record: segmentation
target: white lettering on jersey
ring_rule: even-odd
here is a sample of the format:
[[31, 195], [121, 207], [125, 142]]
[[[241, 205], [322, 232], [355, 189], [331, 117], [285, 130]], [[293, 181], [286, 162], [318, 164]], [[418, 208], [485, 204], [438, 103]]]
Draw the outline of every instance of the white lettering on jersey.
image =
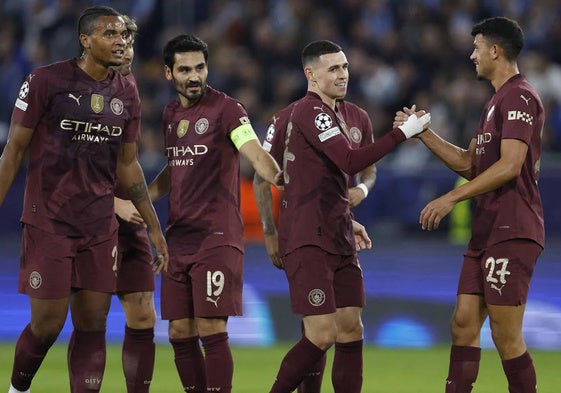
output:
[[19, 98], [17, 98], [16, 101], [15, 106], [21, 110], [24, 111], [26, 111], [28, 106], [28, 103], [25, 102]]
[[321, 133], [318, 136], [321, 142], [324, 142], [329, 139], [337, 135], [341, 134], [339, 127], [334, 127], [330, 129]]

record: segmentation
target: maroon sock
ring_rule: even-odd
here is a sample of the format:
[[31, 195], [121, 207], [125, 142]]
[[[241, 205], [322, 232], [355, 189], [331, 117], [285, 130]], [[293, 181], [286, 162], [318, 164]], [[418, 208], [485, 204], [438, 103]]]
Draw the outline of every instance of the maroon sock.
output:
[[97, 392], [100, 390], [104, 373], [106, 358], [106, 346], [105, 331], [87, 332], [74, 330], [68, 348], [68, 363], [71, 391], [73, 393], [86, 393]]
[[32, 332], [29, 323], [21, 333], [16, 343], [11, 381], [12, 386], [18, 390], [23, 391], [28, 390], [35, 375], [48, 351], [53, 343], [44, 343], [34, 336]]
[[320, 393], [326, 361], [326, 351], [324, 354], [314, 365], [311, 369], [305, 376], [304, 379], [298, 386], [297, 393]]
[[155, 350], [154, 335], [154, 328], [140, 329], [135, 329], [125, 326], [125, 332], [122, 350], [122, 362], [127, 388], [127, 393], [148, 393], [154, 369]]
[[277, 377], [269, 393], [291, 393], [301, 382], [307, 373], [312, 367], [326, 352], [316, 346], [304, 336], [300, 341], [293, 346], [285, 356], [282, 362]]
[[335, 351], [332, 369], [332, 382], [335, 393], [361, 393], [363, 377], [363, 340], [359, 340], [352, 342], [335, 344]]
[[169, 339], [174, 351], [174, 359], [181, 382], [183, 386], [183, 390], [192, 393], [206, 393], [206, 376], [204, 359], [199, 342], [199, 336], [177, 339]]
[[207, 387], [207, 391], [214, 391], [224, 393], [230, 393], [232, 389], [233, 369], [233, 359], [229, 344], [228, 333], [224, 332], [203, 337], [201, 339], [205, 353], [206, 383]]
[[513, 359], [502, 361], [503, 368], [509, 384], [509, 393], [536, 393], [537, 389], [537, 381], [535, 369], [531, 355], [527, 351], [519, 357]]
[[446, 382], [445, 393], [468, 393], [472, 391], [473, 385], [477, 378], [481, 354], [481, 349], [477, 347], [463, 346], [458, 346], [452, 345], [450, 354], [449, 373]]
[[[303, 380], [298, 386], [297, 393], [320, 393], [327, 356], [325, 352], [324, 354], [314, 365], [306, 375]], [[305, 335], [305, 329], [303, 321], [301, 321], [301, 327], [302, 337], [306, 336]]]

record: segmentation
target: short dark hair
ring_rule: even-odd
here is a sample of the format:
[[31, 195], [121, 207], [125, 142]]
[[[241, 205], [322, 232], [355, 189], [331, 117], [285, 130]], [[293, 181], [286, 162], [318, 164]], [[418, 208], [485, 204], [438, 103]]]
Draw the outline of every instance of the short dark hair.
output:
[[473, 26], [471, 34], [474, 38], [477, 34], [481, 34], [486, 39], [493, 44], [497, 44], [503, 48], [506, 58], [511, 61], [515, 61], [517, 57], [524, 45], [524, 34], [519, 24], [514, 20], [504, 17], [492, 17], [482, 21]]
[[198, 37], [191, 35], [183, 34], [175, 37], [169, 41], [168, 41], [163, 50], [164, 64], [171, 69], [173, 69], [176, 53], [193, 52], [202, 52], [206, 63], [208, 60], [208, 47], [207, 43]]
[[302, 63], [304, 67], [308, 64], [318, 59], [321, 55], [335, 53], [342, 51], [342, 47], [329, 40], [317, 40], [319, 41], [314, 41], [306, 45], [302, 51], [301, 57]]
[[84, 10], [79, 18], [78, 23], [78, 34], [91, 35], [95, 29], [95, 22], [99, 17], [108, 16], [123, 16], [114, 9], [110, 7], [104, 6], [96, 6], [94, 7], [90, 7]]

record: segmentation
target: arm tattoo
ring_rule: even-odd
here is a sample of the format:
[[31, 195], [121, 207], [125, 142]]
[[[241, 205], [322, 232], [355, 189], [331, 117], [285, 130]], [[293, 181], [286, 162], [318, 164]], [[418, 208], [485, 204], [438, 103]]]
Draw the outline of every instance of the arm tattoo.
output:
[[142, 183], [134, 183], [132, 186], [127, 189], [128, 195], [132, 202], [136, 205], [146, 200], [149, 200], [147, 189], [145, 183], [141, 182]]
[[258, 207], [258, 209], [261, 214], [262, 223], [264, 235], [267, 236], [274, 235], [275, 231], [275, 225], [272, 208], [272, 195], [270, 187], [268, 183], [263, 179], [259, 177], [258, 184], [258, 194], [256, 200]]

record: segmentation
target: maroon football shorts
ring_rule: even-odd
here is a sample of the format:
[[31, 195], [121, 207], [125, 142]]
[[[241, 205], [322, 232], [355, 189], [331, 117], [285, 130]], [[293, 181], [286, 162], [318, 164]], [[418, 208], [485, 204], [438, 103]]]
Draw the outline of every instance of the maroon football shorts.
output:
[[476, 250], [468, 249], [465, 255], [458, 285], [458, 294], [479, 294], [483, 295], [486, 303], [493, 305], [505, 305], [518, 306], [526, 303], [531, 279], [537, 259], [542, 251], [542, 247], [533, 241], [526, 239], [512, 239], [491, 246], [484, 250]]
[[116, 283], [117, 259], [117, 231], [108, 234], [97, 236], [78, 237], [74, 238], [50, 233], [26, 224], [23, 229], [21, 259], [19, 277], [19, 292], [27, 294], [31, 297], [45, 299], [55, 299], [67, 297], [71, 294], [71, 289], [85, 289], [101, 292], [114, 292]]
[[243, 267], [243, 252], [234, 247], [226, 246], [221, 246], [186, 255], [170, 255], [168, 272], [162, 272], [161, 291], [161, 315], [163, 320], [173, 320], [197, 317], [220, 317], [242, 315]]
[[140, 233], [133, 232], [119, 235], [119, 250], [117, 280], [117, 292], [153, 292], [155, 289], [155, 282], [154, 273], [152, 269], [152, 252], [150, 243], [147, 233], [144, 231]]
[[289, 283], [291, 304], [294, 313], [305, 315], [320, 315], [334, 313], [339, 308], [351, 306], [356, 307], [363, 307], [365, 303], [365, 296], [362, 272], [356, 255], [339, 255], [331, 254], [318, 247], [312, 246], [304, 246], [296, 249], [283, 258], [284, 269]]

